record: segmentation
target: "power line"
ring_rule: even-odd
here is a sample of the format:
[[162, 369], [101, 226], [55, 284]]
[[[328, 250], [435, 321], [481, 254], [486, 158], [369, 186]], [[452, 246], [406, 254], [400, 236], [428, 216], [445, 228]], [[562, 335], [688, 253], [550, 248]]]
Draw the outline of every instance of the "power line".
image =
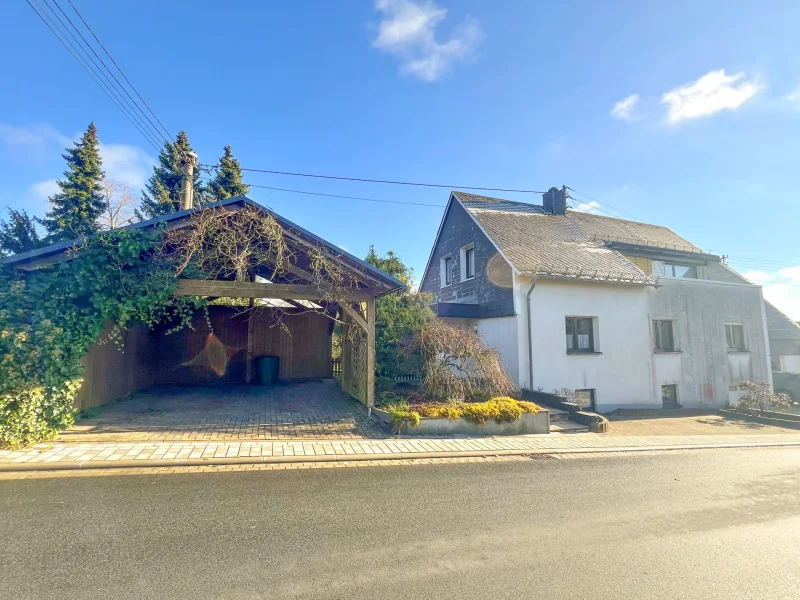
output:
[[67, 0], [70, 5], [104, 52], [109, 58], [125, 80], [137, 96], [159, 124], [166, 135], [170, 140], [173, 136], [169, 132], [132, 83], [110, 53], [102, 43], [91, 27], [86, 21], [71, 0]]
[[[422, 203], [402, 201], [398, 201], [370, 198], [349, 196], [315, 192], [267, 186], [252, 184], [244, 184], [250, 187], [306, 195], [318, 196], [331, 198], [352, 200], [379, 203], [418, 206], [428, 207], [445, 208], [445, 205], [438, 204]], [[207, 181], [207, 178], [202, 178]]]
[[72, 28], [80, 37], [84, 44], [92, 53], [100, 64], [105, 70], [113, 78], [117, 85], [117, 90], [122, 90], [129, 99], [129, 105], [132, 105], [148, 122], [157, 136], [163, 138], [165, 142], [169, 142], [169, 138], [163, 136], [150, 118], [132, 97], [125, 87], [121, 83], [116, 76], [108, 67], [104, 60], [100, 57], [92, 46], [86, 39], [79, 29], [75, 25], [65, 11], [62, 9], [57, 0], [52, 0], [53, 3], [64, 16], [67, 20]]
[[160, 150], [159, 145], [154, 142], [132, 117], [126, 109], [111, 93], [104, 85], [91, 67], [82, 57], [58, 27], [55, 22], [48, 16], [36, 0], [32, 1], [37, 5], [34, 7], [30, 0], [26, 0], [26, 2], [34, 12], [62, 45], [98, 86], [119, 109], [131, 123], [156, 150]]
[[596, 202], [609, 208], [621, 214], [626, 215], [632, 218], [637, 221], [644, 222], [643, 220], [630, 213], [626, 212], [596, 198], [568, 186], [567, 187], [568, 190], [575, 192], [587, 198], [592, 201]]
[[[241, 168], [242, 171], [256, 172], [263, 173], [298, 177], [326, 179], [370, 183], [411, 186], [457, 189], [505, 192], [516, 193], [534, 193], [541, 194], [546, 193], [542, 191], [522, 189], [514, 189], [442, 184], [373, 179], [339, 176], [289, 172], [273, 170], [249, 168]], [[215, 169], [218, 165], [200, 165], [208, 169]]]
[[[148, 139], [152, 143], [154, 139], [157, 147], [158, 145], [158, 137], [153, 135], [151, 131], [147, 128], [147, 124], [133, 111], [130, 110], [130, 106], [120, 94], [118, 89], [114, 85], [105, 73], [100, 70], [99, 72], [92, 68], [95, 75], [102, 76], [106, 83], [109, 90], [114, 93], [117, 99], [124, 104], [131, 117], [135, 118], [148, 134]], [[85, 59], [88, 58], [90, 65], [99, 68], [101, 65], [89, 55], [75, 36], [70, 28], [52, 8], [48, 3], [48, 0], [43, 0], [44, 5], [56, 18], [75, 43]], [[74, 30], [74, 26], [58, 4], [56, 0], [51, 0], [66, 18]], [[80, 36], [80, 31], [76, 31]], [[102, 64], [103, 68], [106, 65]]]

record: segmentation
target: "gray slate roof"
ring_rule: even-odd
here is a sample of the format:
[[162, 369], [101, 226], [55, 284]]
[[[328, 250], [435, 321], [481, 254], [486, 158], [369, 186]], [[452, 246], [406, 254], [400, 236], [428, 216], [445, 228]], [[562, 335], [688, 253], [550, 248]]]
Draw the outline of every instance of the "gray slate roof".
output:
[[789, 317], [765, 299], [764, 303], [769, 337], [776, 340], [800, 340], [800, 326]]
[[542, 206], [453, 191], [454, 196], [476, 220], [516, 270], [523, 274], [586, 279], [593, 279], [653, 283], [653, 278], [643, 272], [617, 251], [605, 246], [603, 242], [614, 241], [698, 253], [703, 251], [665, 227], [568, 210], [566, 215], [554, 215], [544, 210]]

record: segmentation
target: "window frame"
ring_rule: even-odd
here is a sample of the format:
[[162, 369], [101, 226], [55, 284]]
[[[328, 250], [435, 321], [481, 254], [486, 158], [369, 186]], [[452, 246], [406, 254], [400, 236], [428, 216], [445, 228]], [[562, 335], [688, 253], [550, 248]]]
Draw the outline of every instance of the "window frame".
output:
[[[662, 402], [662, 408], [667, 409], [673, 409], [681, 407], [678, 400], [678, 388], [677, 384], [661, 384]], [[667, 405], [664, 399], [664, 392], [665, 388], [671, 388], [673, 391], [673, 404]]]
[[[677, 262], [663, 261], [664, 276], [665, 278], [674, 279], [698, 279], [698, 270], [697, 265], [690, 265]], [[694, 277], [687, 277], [683, 275], [679, 276], [675, 276], [675, 267], [685, 268], [687, 272], [694, 269]]]
[[[470, 280], [475, 278], [475, 245], [474, 242], [461, 247], [459, 251], [460, 264], [459, 267], [460, 281]], [[471, 251], [472, 273], [470, 276], [469, 272], [468, 255]]]
[[440, 287], [443, 288], [453, 285], [452, 266], [453, 256], [449, 254], [440, 258]]
[[[570, 335], [572, 338], [572, 348], [567, 341], [567, 354], [593, 354], [597, 353], [595, 349], [595, 331], [594, 333], [595, 318], [591, 317], [565, 316], [565, 336]], [[589, 344], [588, 348], [579, 348], [578, 331], [578, 325], [579, 321], [589, 321]], [[571, 321], [572, 327], [572, 332], [568, 334], [568, 325]]]
[[475, 277], [475, 250], [474, 245], [469, 247], [465, 248], [464, 254], [465, 274], [465, 279], [471, 279]]
[[[675, 319], [653, 319], [654, 352], [659, 353], [678, 352], [678, 347], [676, 343], [676, 334]], [[669, 323], [669, 338], [670, 344], [668, 348], [663, 345], [662, 332], [659, 325]]]
[[[726, 348], [729, 353], [748, 352], [748, 348], [747, 341], [745, 323], [731, 323], [725, 322], [725, 330]], [[733, 347], [732, 344], [734, 336], [733, 331], [733, 327], [738, 327], [741, 332], [741, 347]], [[731, 332], [729, 337], [729, 331]]]

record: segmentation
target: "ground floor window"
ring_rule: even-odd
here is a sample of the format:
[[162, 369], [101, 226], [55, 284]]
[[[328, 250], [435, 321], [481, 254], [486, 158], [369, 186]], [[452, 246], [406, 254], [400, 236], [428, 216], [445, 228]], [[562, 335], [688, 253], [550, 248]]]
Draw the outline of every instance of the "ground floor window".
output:
[[673, 323], [671, 320], [653, 320], [654, 332], [655, 350], [658, 352], [672, 352], [676, 349], [675, 345]]
[[565, 323], [566, 327], [566, 331], [567, 353], [590, 353], [594, 352], [594, 343], [593, 320], [591, 317], [566, 317]]
[[741, 352], [746, 350], [744, 331], [744, 326], [741, 324], [726, 324], [726, 340], [728, 351], [733, 352]]
[[574, 393], [574, 401], [583, 407], [593, 411], [596, 410], [595, 391], [594, 389], [576, 389]]
[[667, 409], [679, 407], [677, 396], [677, 386], [674, 384], [667, 385], [661, 385], [662, 395], [662, 406]]

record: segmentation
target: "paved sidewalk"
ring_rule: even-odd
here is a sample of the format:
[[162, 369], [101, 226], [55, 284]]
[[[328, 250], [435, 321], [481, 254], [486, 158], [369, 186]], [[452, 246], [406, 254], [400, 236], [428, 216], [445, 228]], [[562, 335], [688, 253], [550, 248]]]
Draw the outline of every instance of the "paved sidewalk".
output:
[[39, 444], [31, 448], [17, 451], [0, 451], [0, 471], [39, 469], [60, 469], [219, 464], [230, 464], [310, 461], [326, 461], [495, 455], [502, 454], [549, 453], [718, 447], [736, 447], [782, 445], [800, 445], [800, 433], [783, 434], [672, 436], [612, 436], [600, 434], [537, 435], [479, 438], [398, 438], [378, 440], [226, 441], [214, 442], [94, 443], [71, 444], [67, 443]]

